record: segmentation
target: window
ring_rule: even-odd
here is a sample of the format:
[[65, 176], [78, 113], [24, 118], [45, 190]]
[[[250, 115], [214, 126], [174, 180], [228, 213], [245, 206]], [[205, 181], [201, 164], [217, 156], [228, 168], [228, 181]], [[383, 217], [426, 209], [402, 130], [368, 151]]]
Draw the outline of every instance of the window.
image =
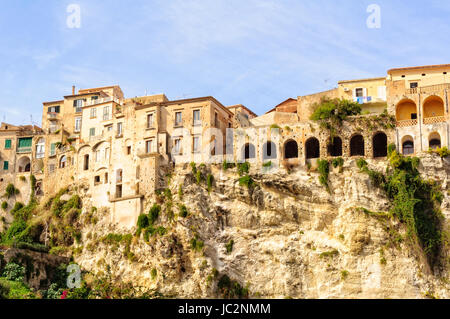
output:
[[199, 125], [201, 124], [200, 117], [200, 110], [194, 110], [193, 113], [193, 125]]
[[76, 101], [75, 99], [73, 104], [76, 109], [75, 110], [76, 114], [77, 113], [83, 112], [82, 111], [83, 100], [81, 99], [77, 99]]
[[121, 198], [122, 196], [122, 185], [116, 185], [116, 198]]
[[11, 149], [11, 141], [12, 143], [11, 139], [6, 139], [5, 142], [5, 149]]
[[101, 181], [100, 176], [95, 176], [94, 178], [94, 182], [95, 184], [99, 184]]
[[96, 108], [91, 108], [90, 111], [90, 118], [95, 118], [97, 117], [96, 112]]
[[67, 164], [67, 160], [66, 156], [62, 156], [60, 160], [59, 167], [60, 168], [65, 168]]
[[100, 150], [96, 150], [95, 153], [95, 161], [98, 162], [101, 160], [101, 152]]
[[110, 106], [105, 106], [103, 109], [103, 120], [105, 121], [110, 119]]
[[131, 146], [127, 146], [127, 155], [130, 155], [131, 153]]
[[49, 172], [51, 173], [55, 171], [55, 164], [50, 164], [49, 167]]
[[108, 132], [112, 131], [113, 127], [112, 125], [109, 125], [106, 127]]
[[105, 177], [104, 182], [105, 184], [108, 183], [108, 173], [105, 173]]
[[43, 158], [45, 155], [45, 140], [42, 138], [38, 140], [36, 147], [36, 158]]
[[56, 153], [56, 143], [51, 143], [50, 152], [50, 156], [54, 156]]
[[175, 154], [179, 154], [181, 151], [181, 138], [178, 138], [174, 140], [174, 150]]
[[145, 140], [146, 153], [148, 154], [152, 152], [153, 140], [147, 140], [146, 142]]
[[410, 88], [413, 89], [418, 87], [418, 82], [411, 82], [410, 84]]
[[4, 161], [3, 164], [3, 170], [8, 170], [9, 168], [9, 162], [8, 161]]
[[58, 105], [59, 106], [54, 106], [48, 107], [48, 113], [60, 113], [60, 106]]
[[116, 183], [122, 183], [123, 175], [122, 169], [118, 169], [116, 172]]
[[182, 124], [182, 112], [176, 112], [175, 115], [175, 126], [181, 126]]
[[91, 101], [94, 102], [98, 100], [99, 96], [91, 96]]
[[122, 122], [118, 123], [117, 124], [117, 136], [122, 136]]
[[87, 154], [85, 155], [84, 156], [84, 163], [83, 168], [84, 170], [88, 170], [89, 168], [89, 155]]
[[193, 139], [193, 151], [194, 153], [199, 152], [200, 148], [200, 140], [199, 136], [194, 136]]
[[89, 132], [89, 136], [91, 137], [95, 136], [95, 128], [90, 128]]
[[75, 120], [75, 132], [80, 132], [81, 128], [81, 126], [82, 118], [80, 117], [76, 117]]
[[411, 119], [417, 119], [417, 113], [411, 113]]
[[104, 156], [105, 160], [108, 160], [109, 158], [109, 154], [110, 148], [108, 147], [104, 149], [106, 150], [105, 151]]
[[147, 115], [147, 128], [152, 128], [154, 124], [154, 114], [152, 113], [148, 114]]
[[363, 88], [356, 88], [355, 91], [356, 97], [363, 97]]

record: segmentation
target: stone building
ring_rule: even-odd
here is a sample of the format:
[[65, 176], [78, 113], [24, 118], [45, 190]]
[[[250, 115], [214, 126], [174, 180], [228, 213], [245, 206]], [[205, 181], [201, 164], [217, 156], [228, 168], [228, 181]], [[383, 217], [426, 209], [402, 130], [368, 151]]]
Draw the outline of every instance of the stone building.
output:
[[[157, 190], [167, 187], [167, 174], [178, 166], [190, 163], [222, 163], [225, 158], [228, 162], [250, 161], [252, 168], [269, 172], [273, 169], [314, 168], [320, 158], [332, 159], [341, 157], [347, 160], [360, 158], [383, 159], [387, 156], [387, 145], [393, 142], [404, 155], [416, 154], [432, 148], [449, 146], [447, 75], [450, 65], [390, 69], [386, 77], [341, 81], [331, 90], [285, 100], [260, 116], [241, 104], [226, 107], [212, 96], [170, 101], [164, 94], [126, 98], [118, 85], [113, 86], [74, 90], [59, 101], [43, 102], [42, 130], [33, 126], [14, 126], [3, 123], [0, 128], [1, 142], [0, 153], [3, 169], [0, 173], [2, 192], [9, 182], [20, 185], [23, 175], [34, 174], [37, 178], [40, 192], [50, 197], [63, 188], [74, 183], [84, 196], [90, 198], [93, 207], [109, 207], [112, 221], [127, 227], [134, 227], [138, 215], [149, 207], [148, 201]], [[362, 115], [349, 117], [340, 127], [336, 127], [333, 136], [310, 119], [315, 107], [325, 97], [351, 100], [361, 104]], [[26, 201], [26, 190], [21, 200]]]

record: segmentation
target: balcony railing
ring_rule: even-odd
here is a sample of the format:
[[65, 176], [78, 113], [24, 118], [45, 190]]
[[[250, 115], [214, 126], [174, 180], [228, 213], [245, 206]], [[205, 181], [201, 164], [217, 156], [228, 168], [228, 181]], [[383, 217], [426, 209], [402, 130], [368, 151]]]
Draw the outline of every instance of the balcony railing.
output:
[[58, 113], [47, 113], [47, 118], [50, 119], [56, 119], [58, 115]]
[[405, 127], [418, 125], [416, 124], [418, 123], [417, 119], [411, 119], [407, 120], [403, 120], [397, 121], [396, 126], [399, 127]]
[[445, 116], [438, 116], [436, 117], [428, 117], [423, 119], [424, 124], [432, 124], [439, 123], [447, 121], [446, 120]]
[[17, 153], [30, 153], [32, 151], [32, 147], [18, 147], [17, 149]]
[[440, 84], [432, 85], [406, 89], [406, 93], [409, 94], [415, 94], [419, 93], [424, 94], [429, 94], [436, 93], [442, 91], [446, 89], [450, 89], [450, 83], [442, 83], [444, 84]]
[[90, 106], [99, 104], [104, 103], [110, 102], [114, 102], [121, 105], [122, 103], [122, 101], [120, 99], [111, 97], [104, 97], [106, 98], [102, 98], [86, 101], [83, 104], [83, 106]]

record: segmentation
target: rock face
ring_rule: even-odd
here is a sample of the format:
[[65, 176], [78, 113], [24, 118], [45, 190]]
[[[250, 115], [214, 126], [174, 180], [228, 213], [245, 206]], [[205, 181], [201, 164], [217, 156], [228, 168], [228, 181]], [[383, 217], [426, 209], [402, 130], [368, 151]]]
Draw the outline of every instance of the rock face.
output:
[[[157, 200], [163, 208], [155, 226], [165, 226], [166, 235], [154, 234], [147, 243], [142, 237], [133, 239], [129, 249], [134, 254], [134, 258], [126, 258], [124, 243], [113, 246], [103, 243], [100, 239], [108, 233], [130, 232], [110, 223], [108, 212], [99, 215], [99, 223], [83, 228], [83, 252], [74, 258], [83, 268], [95, 272], [105, 271], [106, 266], [121, 280], [133, 283], [138, 286], [154, 289], [166, 296], [192, 298], [221, 297], [217, 288], [218, 277], [225, 274], [250, 290], [250, 297], [275, 298], [419, 298], [426, 296], [449, 298], [448, 251], [444, 251], [442, 266], [432, 269], [427, 265], [422, 250], [410, 246], [407, 240], [399, 241], [399, 236], [405, 237], [405, 227], [394, 220], [381, 220], [357, 208], [363, 207], [375, 212], [387, 212], [390, 204], [384, 193], [372, 185], [367, 175], [360, 173], [354, 161], [347, 160], [341, 173], [336, 169], [330, 173], [330, 193], [318, 183], [318, 173], [301, 170], [288, 174], [283, 170], [265, 174], [255, 171], [251, 175], [256, 182], [255, 186], [249, 188], [239, 185], [239, 176], [234, 168], [224, 171], [219, 167], [202, 168], [202, 181], [198, 185], [189, 167], [176, 167], [170, 182], [171, 197], [148, 199], [146, 204], [148, 208]], [[445, 197], [441, 209], [446, 219], [444, 227], [448, 229], [450, 199], [446, 191], [450, 165], [439, 158], [429, 156], [422, 159], [421, 170], [425, 176], [441, 181]], [[177, 213], [181, 204], [187, 207], [189, 214], [186, 218], [177, 216], [171, 221], [170, 211]], [[385, 162], [368, 162], [372, 168], [385, 171]], [[207, 173], [214, 175], [214, 182], [209, 193], [206, 184]], [[205, 243], [202, 249], [193, 249], [192, 239]], [[227, 253], [226, 245], [231, 239], [234, 243]], [[219, 276], [213, 276], [214, 268], [218, 271]]]

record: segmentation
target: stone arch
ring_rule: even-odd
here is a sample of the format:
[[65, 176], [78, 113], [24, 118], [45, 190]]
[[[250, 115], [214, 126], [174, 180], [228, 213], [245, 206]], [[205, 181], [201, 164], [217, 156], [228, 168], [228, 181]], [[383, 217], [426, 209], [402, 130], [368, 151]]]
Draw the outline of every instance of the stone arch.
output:
[[387, 135], [383, 132], [379, 132], [375, 134], [374, 134], [372, 142], [373, 142], [372, 146], [373, 150], [373, 156], [374, 158], [385, 157], [387, 156]]
[[433, 95], [426, 98], [423, 103], [423, 112], [424, 122], [426, 118], [431, 118], [440, 117], [445, 115], [444, 106], [444, 102], [439, 96]]
[[277, 152], [275, 143], [271, 141], [267, 141], [263, 146], [263, 152], [262, 157], [263, 155], [263, 160], [270, 159], [276, 159], [277, 157]]
[[364, 138], [362, 135], [358, 134], [355, 135], [350, 138], [350, 156], [365, 156], [365, 149]]
[[256, 156], [255, 146], [251, 143], [246, 143], [243, 148], [242, 151], [242, 153], [244, 160], [250, 159], [254, 159]]
[[31, 161], [29, 157], [28, 156], [24, 156], [20, 158], [17, 163], [18, 168], [18, 172], [30, 172], [31, 170]]
[[409, 120], [413, 119], [417, 119], [417, 107], [415, 102], [409, 99], [402, 99], [396, 106], [396, 120], [399, 121]]
[[402, 154], [405, 155], [410, 155], [414, 154], [415, 151], [414, 146], [414, 140], [412, 136], [408, 135], [407, 135], [403, 137], [401, 141], [402, 143]]
[[342, 139], [339, 137], [333, 137], [335, 138], [331, 138], [329, 143], [327, 146], [327, 151], [329, 156], [335, 157], [342, 156]]
[[299, 155], [298, 148], [298, 144], [295, 140], [289, 139], [291, 140], [287, 140], [284, 145], [284, 157], [285, 159], [298, 158], [298, 153]]
[[432, 132], [429, 136], [428, 141], [429, 139], [429, 148], [433, 149], [440, 148], [441, 146], [441, 138], [439, 133], [437, 132]]
[[61, 168], [65, 168], [67, 165], [67, 159], [66, 155], [62, 155], [64, 156], [60, 156], [62, 157], [60, 158], [58, 167]]
[[314, 137], [312, 137], [308, 139], [305, 144], [306, 155], [306, 159], [310, 159], [319, 158], [320, 156], [320, 144], [318, 139]]

